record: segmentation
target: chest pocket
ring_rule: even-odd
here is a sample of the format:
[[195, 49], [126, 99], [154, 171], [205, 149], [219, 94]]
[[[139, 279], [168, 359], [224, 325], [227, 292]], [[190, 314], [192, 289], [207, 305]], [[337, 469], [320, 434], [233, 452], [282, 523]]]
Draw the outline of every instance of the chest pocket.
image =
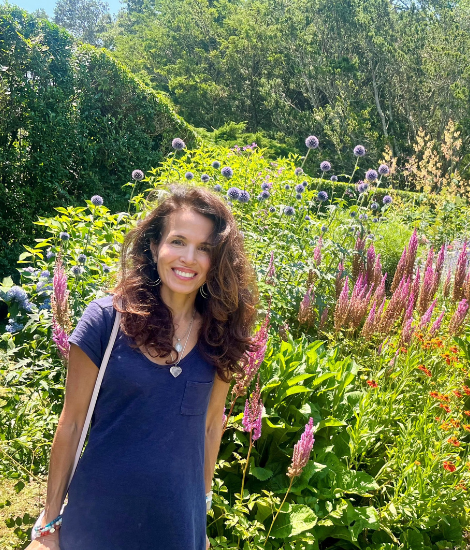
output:
[[201, 415], [205, 413], [207, 409], [213, 384], [213, 382], [205, 382], [187, 381], [186, 384], [181, 407], [181, 414], [188, 415]]

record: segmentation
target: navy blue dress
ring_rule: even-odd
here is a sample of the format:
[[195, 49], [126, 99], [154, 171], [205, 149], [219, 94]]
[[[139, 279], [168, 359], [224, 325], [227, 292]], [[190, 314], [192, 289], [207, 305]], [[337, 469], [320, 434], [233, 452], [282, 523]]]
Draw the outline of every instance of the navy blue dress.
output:
[[[60, 532], [60, 550], [205, 550], [206, 520], [204, 469], [205, 420], [216, 369], [203, 359], [196, 346], [181, 361], [182, 373], [175, 379], [167, 367], [156, 365], [138, 350], [129, 347], [129, 338], [119, 331], [104, 377], [92, 420], [88, 444], [78, 465], [68, 493], [68, 502], [63, 515], [63, 523]], [[112, 295], [90, 302], [69, 340], [83, 350], [99, 368], [113, 326], [115, 311], [112, 305]]]

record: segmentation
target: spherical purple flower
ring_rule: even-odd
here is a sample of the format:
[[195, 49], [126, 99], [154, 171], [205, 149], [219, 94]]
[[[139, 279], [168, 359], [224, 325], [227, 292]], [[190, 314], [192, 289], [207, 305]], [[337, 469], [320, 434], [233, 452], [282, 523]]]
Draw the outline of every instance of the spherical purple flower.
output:
[[219, 169], [221, 164], [220, 163], [219, 161], [213, 161], [211, 165], [214, 169]]
[[369, 184], [362, 182], [360, 183], [358, 183], [357, 188], [358, 192], [362, 194], [363, 193], [367, 192], [368, 188], [369, 188]]
[[381, 164], [378, 169], [378, 173], [383, 176], [387, 176], [390, 172], [390, 171], [389, 167], [385, 164]]
[[269, 212], [274, 213], [276, 212], [276, 208], [273, 206], [272, 205], [269, 209]]
[[80, 254], [78, 257], [78, 262], [83, 264], [86, 263], [87, 258], [85, 254]]
[[185, 173], [185, 177], [188, 181], [193, 179], [194, 178], [194, 174], [191, 172], [189, 171]]
[[324, 202], [324, 201], [328, 200], [328, 195], [326, 191], [320, 191], [317, 196], [317, 198], [320, 202]]
[[179, 151], [183, 150], [186, 146], [185, 142], [182, 139], [178, 138], [174, 138], [172, 142], [172, 146], [175, 150]]
[[230, 167], [227, 166], [223, 168], [222, 167], [221, 174], [228, 179], [230, 179], [233, 175], [233, 169]]
[[302, 193], [306, 190], [305, 189], [303, 185], [304, 184], [299, 184], [295, 186], [295, 190], [296, 192], [301, 194]]
[[7, 300], [11, 300], [19, 302], [23, 302], [27, 300], [27, 293], [22, 287], [15, 285], [8, 290], [6, 294]]
[[215, 184], [213, 188], [215, 190], [213, 191], [220, 192], [222, 190], [222, 186], [219, 184]]
[[290, 185], [289, 184], [285, 184], [284, 188], [287, 190], [291, 189], [290, 188]]
[[321, 227], [321, 230], [324, 234], [328, 229], [328, 227], [324, 225]]
[[371, 203], [370, 207], [373, 211], [378, 210], [379, 206], [379, 204], [375, 201]]
[[81, 274], [82, 270], [82, 268], [80, 266], [76, 265], [74, 265], [71, 269], [73, 275], [77, 275]]
[[368, 218], [367, 214], [360, 214], [359, 216], [359, 220], [367, 220]]
[[49, 270], [44, 270], [40, 273], [40, 277], [46, 278], [50, 277], [50, 273]]
[[387, 195], [383, 197], [383, 204], [388, 205], [392, 203], [393, 201], [392, 197], [389, 195]]
[[261, 200], [265, 200], [269, 198], [270, 196], [270, 195], [269, 191], [265, 190], [264, 191], [263, 190], [259, 196], [259, 197]]
[[303, 199], [302, 198], [302, 194], [298, 193], [296, 195], [296, 199], [299, 200]]
[[295, 213], [295, 209], [291, 206], [286, 206], [284, 209], [284, 214], [287, 216], [293, 216]]
[[46, 258], [47, 260], [51, 260], [51, 259], [55, 258], [55, 253], [50, 250], [49, 249], [46, 253]]
[[143, 179], [144, 178], [144, 174], [141, 170], [137, 169], [132, 172], [132, 179], [139, 181]]
[[98, 195], [93, 195], [90, 200], [94, 206], [99, 206], [103, 205], [103, 201], [104, 202], [102, 197]]
[[356, 218], [357, 212], [355, 211], [351, 211], [350, 213], [350, 217], [354, 218], [355, 216]]
[[377, 171], [371, 169], [366, 172], [366, 179], [371, 182], [375, 181], [378, 177]]
[[103, 265], [103, 272], [105, 273], [109, 273], [111, 271], [111, 267], [106, 265]]
[[336, 182], [338, 181], [338, 177], [336, 175], [332, 175], [330, 178], [331, 181]]
[[229, 189], [227, 193], [227, 197], [232, 200], [237, 200], [239, 197], [241, 190], [235, 187], [233, 187]]
[[361, 157], [365, 156], [366, 152], [366, 150], [364, 146], [362, 145], [356, 145], [353, 152], [356, 157]]
[[250, 194], [245, 190], [241, 190], [238, 199], [238, 201], [242, 203], [246, 203], [249, 202], [250, 198]]
[[331, 166], [330, 162], [326, 161], [322, 161], [320, 165], [320, 169], [324, 172], [331, 170]]
[[301, 185], [305, 188], [303, 189], [307, 189], [308, 185], [308, 181], [304, 180], [305, 181], [301, 182]]
[[373, 218], [372, 222], [373, 220], [373, 223], [376, 223], [380, 220], [377, 218]]
[[261, 184], [261, 189], [264, 190], [268, 190], [270, 189], [270, 185], [266, 182], [265, 182]]
[[210, 176], [207, 174], [202, 174], [201, 176], [201, 180], [203, 183], [207, 183], [210, 179]]
[[319, 143], [319, 141], [317, 137], [313, 135], [309, 136], [308, 136], [305, 141], [305, 145], [310, 149], [315, 149], [318, 147]]
[[61, 240], [66, 241], [68, 241], [70, 239], [70, 235], [66, 232], [60, 232], [59, 236]]
[[305, 218], [305, 220], [310, 221], [311, 219], [309, 215], [306, 215]]
[[303, 174], [303, 169], [300, 167], [296, 167], [298, 168], [295, 168], [294, 174], [297, 176], [299, 176]]

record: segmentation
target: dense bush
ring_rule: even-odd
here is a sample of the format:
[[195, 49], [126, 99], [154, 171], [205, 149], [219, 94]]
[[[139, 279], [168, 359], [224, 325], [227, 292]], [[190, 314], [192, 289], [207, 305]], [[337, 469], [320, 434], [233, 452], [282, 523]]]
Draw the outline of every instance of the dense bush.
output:
[[0, 189], [3, 199], [0, 204], [0, 276], [11, 272], [22, 243], [31, 243], [36, 231], [33, 223], [39, 215], [48, 215], [53, 207], [65, 203], [76, 204], [95, 193], [101, 193], [113, 209], [123, 209], [126, 204], [126, 196], [121, 187], [136, 166], [156, 165], [168, 150], [169, 137], [176, 132], [192, 145], [196, 143], [195, 135], [189, 126], [175, 114], [168, 99], [143, 85], [105, 51], [75, 44], [65, 31], [43, 19], [36, 19], [20, 9], [2, 6], [0, 10], [0, 175]]
[[[214, 504], [208, 520], [208, 532], [214, 548], [323, 550], [333, 548], [374, 550], [463, 548], [463, 529], [468, 527], [470, 412], [470, 336], [466, 319], [470, 286], [466, 248], [457, 239], [467, 238], [458, 221], [467, 211], [457, 200], [423, 196], [417, 204], [415, 196], [393, 191], [385, 177], [364, 188], [352, 183], [333, 185], [329, 180], [313, 179], [300, 172], [298, 156], [272, 161], [254, 146], [233, 149], [209, 148], [173, 153], [140, 184], [147, 190], [134, 186], [128, 211], [114, 214], [96, 198], [84, 207], [59, 207], [54, 218], [39, 218], [44, 237], [21, 255], [21, 288], [5, 278], [0, 293], [9, 311], [9, 320], [2, 337], [3, 354], [0, 423], [7, 428], [0, 444], [0, 470], [3, 476], [18, 479], [18, 491], [31, 477], [45, 475], [52, 436], [62, 402], [64, 363], [53, 341], [58, 335], [50, 308], [53, 270], [60, 252], [68, 284], [72, 325], [76, 322], [87, 303], [111, 284], [124, 232], [146, 214], [155, 198], [168, 192], [168, 183], [189, 181], [212, 188], [230, 203], [257, 273], [261, 299], [258, 342], [266, 344], [266, 352], [249, 360], [260, 376], [258, 389], [256, 375], [236, 380], [227, 407], [224, 433], [214, 481]], [[293, 460], [293, 449], [311, 417], [315, 434], [313, 450], [300, 475], [286, 476]], [[257, 438], [244, 413], [246, 396], [263, 401], [261, 434]], [[438, 232], [439, 211], [434, 208], [435, 201], [454, 206], [454, 221]], [[25, 536], [30, 517], [9, 519], [20, 538]], [[454, 241], [435, 258], [430, 243], [450, 238]], [[386, 291], [376, 283], [384, 265], [392, 266]], [[370, 315], [377, 309], [370, 297], [384, 298], [382, 315]], [[242, 201], [236, 199], [238, 189], [248, 192]], [[354, 177], [365, 176], [360, 165]]]

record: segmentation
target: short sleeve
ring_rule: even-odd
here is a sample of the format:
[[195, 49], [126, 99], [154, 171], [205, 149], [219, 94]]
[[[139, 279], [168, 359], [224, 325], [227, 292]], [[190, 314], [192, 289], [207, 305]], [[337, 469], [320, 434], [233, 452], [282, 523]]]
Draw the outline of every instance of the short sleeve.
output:
[[[100, 367], [111, 333], [114, 320], [114, 310], [112, 306], [112, 299], [107, 298], [92, 301], [86, 308], [76, 327], [68, 339], [68, 342], [75, 344], [82, 349], [98, 368]], [[104, 300], [108, 307], [103, 307]]]

